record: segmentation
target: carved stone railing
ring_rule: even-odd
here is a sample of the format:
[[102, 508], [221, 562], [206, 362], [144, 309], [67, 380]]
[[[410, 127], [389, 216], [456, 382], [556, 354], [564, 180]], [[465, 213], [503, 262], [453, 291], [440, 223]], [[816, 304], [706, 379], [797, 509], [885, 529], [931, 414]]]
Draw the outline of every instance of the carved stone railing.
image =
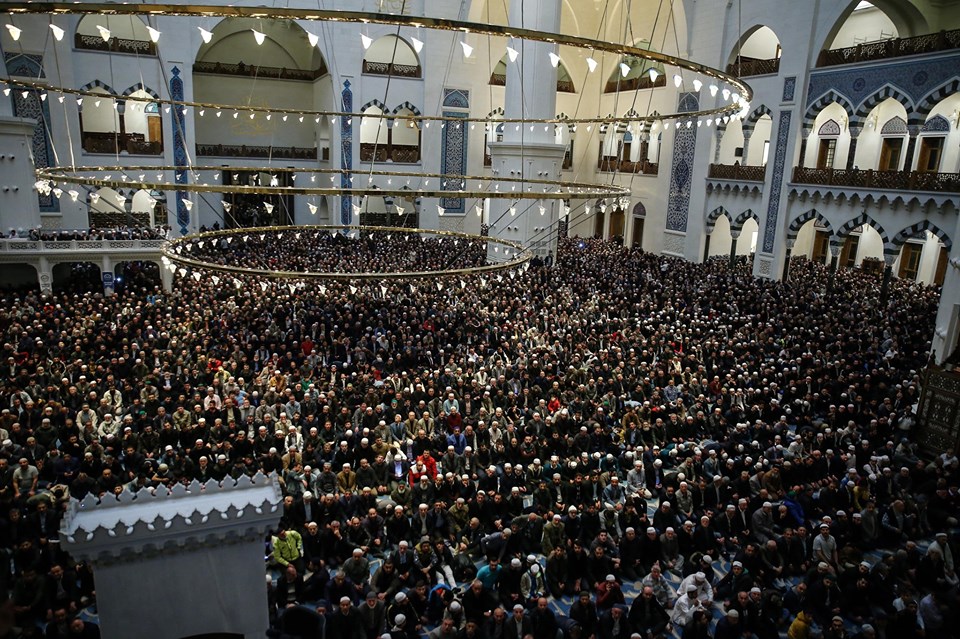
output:
[[885, 59], [936, 52], [960, 48], [960, 29], [903, 38], [897, 38], [869, 43], [859, 44], [855, 46], [821, 51], [817, 61], [817, 67], [822, 67]]
[[420, 147], [413, 145], [391, 145], [390, 157], [393, 162], [400, 163], [420, 163]]
[[778, 73], [780, 64], [780, 58], [762, 59], [740, 56], [731, 63], [726, 66], [727, 73], [744, 77], [774, 74]]
[[755, 166], [719, 164], [710, 164], [707, 177], [711, 178], [731, 180], [752, 181], [762, 182], [764, 178], [766, 166]]
[[87, 50], [129, 54], [155, 56], [157, 52], [156, 44], [149, 40], [144, 41], [112, 37], [106, 41], [99, 35], [86, 35], [77, 33], [75, 37], [75, 48]]
[[421, 162], [421, 154], [420, 147], [415, 145], [380, 144], [363, 143], [360, 146], [360, 160], [364, 162], [373, 162], [382, 163], [387, 161], [398, 163], [415, 164]]
[[276, 79], [311, 82], [326, 75], [328, 71], [326, 65], [322, 61], [320, 67], [310, 70], [292, 69], [281, 67], [251, 65], [240, 62], [235, 64], [218, 62], [196, 62], [193, 66], [194, 73], [220, 75], [229, 75], [270, 79]]
[[406, 65], [394, 63], [383, 62], [379, 62], [364, 60], [363, 63], [362, 73], [370, 75], [378, 75], [408, 78], [422, 78], [422, 69], [420, 65]]
[[82, 147], [85, 152], [96, 154], [114, 154], [125, 153], [133, 155], [163, 155], [163, 141], [146, 141], [141, 134], [85, 132], [82, 137]]
[[665, 75], [661, 74], [657, 76], [656, 80], [651, 81], [649, 75], [645, 73], [635, 78], [625, 79], [620, 78], [612, 79], [605, 84], [604, 93], [613, 93], [619, 91], [629, 91], [656, 88], [666, 86], [666, 79]]
[[317, 160], [317, 149], [310, 147], [282, 147], [247, 145], [219, 145], [199, 144], [195, 147], [197, 156], [206, 157], [276, 158], [281, 159]]
[[598, 170], [602, 172], [616, 172], [649, 175], [657, 175], [659, 165], [645, 160], [636, 162], [610, 157], [605, 157], [601, 156], [598, 162]]
[[857, 188], [941, 192], [960, 192], [960, 173], [942, 173], [911, 171], [890, 171], [826, 169], [795, 167], [792, 179], [793, 183], [829, 186], [839, 186]]
[[155, 257], [159, 260], [159, 249], [165, 240], [152, 239], [148, 240], [95, 240], [43, 241], [12, 239], [2, 239], [0, 243], [0, 255], [8, 255], [13, 254], [20, 255], [33, 253], [49, 255], [81, 253], [86, 252], [100, 254], [113, 251], [121, 251], [125, 253], [136, 252], [142, 252], [146, 258]]
[[361, 143], [360, 148], [360, 160], [366, 162], [386, 162], [389, 156], [388, 149], [386, 144], [381, 144]]

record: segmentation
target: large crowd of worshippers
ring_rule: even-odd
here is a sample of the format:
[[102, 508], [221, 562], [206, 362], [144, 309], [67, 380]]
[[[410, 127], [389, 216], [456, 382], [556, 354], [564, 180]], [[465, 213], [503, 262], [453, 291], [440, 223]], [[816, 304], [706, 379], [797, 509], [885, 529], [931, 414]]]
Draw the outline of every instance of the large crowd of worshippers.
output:
[[122, 294], [7, 292], [0, 305], [4, 341], [0, 449], [2, 586], [12, 592], [0, 615], [0, 637], [13, 622], [26, 633], [45, 626], [47, 637], [71, 636], [81, 610], [95, 604], [94, 574], [54, 543], [65, 500], [200, 480], [228, 481], [261, 471], [277, 473], [284, 491], [283, 514], [268, 540], [269, 609], [278, 633], [357, 639], [571, 639], [739, 638], [936, 639], [956, 636], [958, 602], [955, 560], [959, 464], [953, 449], [927, 458], [913, 444], [914, 417], [939, 298], [938, 290], [895, 279], [883, 304], [877, 275], [843, 268], [831, 279], [821, 265], [795, 258], [787, 284], [753, 279], [747, 262], [693, 264], [595, 240], [561, 241], [555, 263], [505, 275], [354, 288], [346, 284], [262, 289], [259, 280], [178, 279], [172, 292], [133, 283]]

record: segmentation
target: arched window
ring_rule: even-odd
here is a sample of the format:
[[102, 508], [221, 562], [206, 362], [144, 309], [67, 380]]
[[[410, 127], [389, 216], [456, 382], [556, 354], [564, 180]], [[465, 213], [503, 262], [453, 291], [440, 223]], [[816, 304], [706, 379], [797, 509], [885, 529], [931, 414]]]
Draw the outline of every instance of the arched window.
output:
[[366, 51], [363, 58], [363, 73], [370, 75], [380, 75], [407, 78], [422, 78], [422, 70], [419, 59], [413, 47], [402, 38], [392, 35], [386, 35], [374, 41]]
[[955, 47], [951, 38], [925, 37], [940, 27], [927, 19], [916, 3], [897, 0], [848, 0], [847, 7], [829, 32], [817, 60], [817, 67], [845, 64], [932, 52]]
[[779, 39], [774, 31], [766, 26], [759, 26], [751, 32], [747, 33], [735, 49], [731, 61], [727, 66], [727, 72], [741, 77], [771, 74], [776, 74], [779, 70], [780, 60], [782, 52]]
[[[419, 122], [416, 118], [420, 113], [407, 106], [396, 108], [391, 118], [375, 117], [364, 117], [361, 122], [360, 131], [360, 160], [367, 162], [388, 162], [416, 164], [420, 162], [421, 134]], [[375, 116], [386, 114], [386, 110], [378, 104], [372, 104], [363, 109], [364, 115]]]
[[[557, 68], [557, 81], [556, 90], [560, 93], [575, 93], [576, 91], [572, 78], [562, 61], [559, 61]], [[490, 77], [488, 84], [492, 86], [506, 86], [507, 72], [507, 64], [519, 64], [519, 61], [510, 63], [506, 54], [498, 63]]]
[[624, 56], [610, 75], [604, 89], [604, 93], [615, 93], [619, 91], [628, 91], [666, 86], [666, 79], [663, 65], [646, 59], [632, 56]]

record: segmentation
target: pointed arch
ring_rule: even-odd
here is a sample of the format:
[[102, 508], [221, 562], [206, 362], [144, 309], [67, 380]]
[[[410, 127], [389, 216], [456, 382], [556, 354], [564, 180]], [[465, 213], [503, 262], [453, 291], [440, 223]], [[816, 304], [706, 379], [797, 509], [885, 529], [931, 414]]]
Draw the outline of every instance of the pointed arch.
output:
[[129, 96], [136, 92], [141, 91], [149, 95], [158, 100], [162, 99], [157, 92], [150, 88], [143, 85], [143, 83], [137, 83], [125, 89], [121, 95], [124, 97]]
[[934, 223], [928, 219], [926, 219], [903, 229], [895, 235], [891, 243], [898, 251], [908, 239], [916, 237], [928, 230], [939, 239], [946, 248], [948, 252], [952, 249], [952, 240], [947, 234]]
[[864, 225], [872, 227], [880, 236], [883, 243], [885, 255], [894, 255], [897, 249], [891, 244], [889, 236], [883, 227], [870, 216], [865, 213], [861, 213], [860, 215], [846, 222], [836, 233], [834, 238], [841, 246], [848, 236], [857, 228]]
[[406, 109], [413, 113], [414, 115], [418, 116], [422, 115], [419, 109], [414, 105], [408, 101], [405, 101], [393, 109], [391, 113], [395, 115], [399, 113], [400, 110]]
[[811, 209], [796, 217], [789, 225], [787, 237], [788, 241], [794, 241], [797, 239], [799, 232], [803, 226], [812, 220], [815, 220], [825, 227], [830, 234], [834, 234], [832, 225], [820, 212], [815, 209]]
[[764, 116], [772, 116], [771, 110], [766, 105], [761, 104], [743, 121], [742, 126], [743, 130], [753, 130], [759, 120]]
[[935, 88], [929, 92], [922, 98], [917, 101], [916, 106], [910, 120], [911, 124], [922, 124], [936, 105], [946, 98], [960, 91], [960, 76], [954, 76], [954, 77]]
[[79, 91], [90, 91], [96, 88], [104, 89], [107, 93], [116, 96], [118, 95], [117, 91], [110, 86], [103, 82], [98, 79], [96, 79], [80, 87]]
[[717, 221], [720, 217], [726, 217], [732, 229], [734, 222], [734, 217], [722, 206], [718, 206], [707, 215], [706, 222], [706, 229], [707, 233], [712, 233]]
[[372, 99], [360, 108], [360, 113], [364, 113], [368, 109], [375, 106], [381, 110], [384, 114], [388, 114], [391, 112], [384, 103], [376, 99]]
[[838, 104], [846, 111], [848, 119], [853, 119], [855, 111], [851, 101], [847, 97], [833, 89], [830, 89], [812, 102], [805, 112], [803, 119], [805, 125], [811, 128], [822, 110], [834, 102]]
[[739, 214], [731, 226], [731, 229], [735, 229], [740, 232], [747, 220], [752, 219], [759, 225], [759, 219], [756, 213], [752, 209], [748, 209]]
[[863, 100], [858, 107], [855, 113], [855, 117], [850, 119], [860, 122], [864, 121], [866, 118], [875, 107], [889, 98], [893, 98], [903, 106], [910, 120], [915, 110], [915, 106], [912, 99], [898, 88], [891, 84], [887, 83], [872, 93]]

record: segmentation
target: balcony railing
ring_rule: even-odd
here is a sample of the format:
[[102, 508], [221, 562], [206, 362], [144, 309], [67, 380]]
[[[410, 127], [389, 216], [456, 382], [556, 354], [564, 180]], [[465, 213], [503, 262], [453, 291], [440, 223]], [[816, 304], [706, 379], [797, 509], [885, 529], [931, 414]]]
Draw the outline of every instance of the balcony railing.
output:
[[634, 78], [626, 79], [619, 78], [608, 81], [604, 89], [604, 93], [611, 93], [655, 88], [666, 86], [666, 79], [665, 75], [661, 74], [657, 76], [656, 80], [652, 81], [647, 73]]
[[730, 180], [752, 181], [763, 182], [766, 169], [766, 166], [748, 166], [736, 164], [732, 165], [724, 164], [710, 164], [707, 177], [712, 178]]
[[133, 155], [163, 155], [163, 141], [145, 141], [143, 134], [84, 132], [82, 136], [82, 147], [85, 152], [95, 154], [105, 154], [116, 155], [122, 153]]
[[155, 56], [157, 52], [156, 44], [149, 40], [144, 41], [112, 37], [106, 41], [98, 35], [86, 35], [78, 33], [75, 36], [75, 48], [80, 49], [116, 53]]
[[944, 173], [909, 171], [889, 171], [829, 169], [822, 169], [795, 167], [793, 174], [793, 183], [858, 188], [942, 192], [953, 192], [960, 191], [960, 173]]
[[420, 65], [407, 65], [384, 62], [379, 62], [363, 60], [363, 74], [389, 76], [407, 78], [420, 78], [422, 75], [422, 69]]
[[13, 239], [0, 240], [0, 254], [19, 254], [60, 252], [64, 253], [118, 251], [140, 251], [159, 254], [159, 249], [166, 240], [153, 239], [149, 240], [84, 240], [48, 241]]
[[[569, 150], [565, 152], [562, 164], [562, 170], [570, 170], [573, 166], [572, 154]], [[489, 153], [485, 152], [483, 160], [483, 166], [488, 167], [492, 166], [492, 157]]]
[[262, 66], [245, 64], [241, 61], [235, 64], [216, 62], [198, 62], [193, 65], [193, 73], [220, 75], [227, 75], [247, 77], [254, 77], [264, 79], [275, 79], [312, 82], [328, 73], [325, 63], [321, 62], [320, 68], [310, 70], [292, 69], [282, 67]]
[[598, 162], [598, 170], [602, 172], [616, 172], [649, 175], [658, 175], [658, 163], [654, 163], [647, 161], [633, 161], [623, 160], [613, 157], [605, 157], [601, 156]]
[[823, 67], [915, 55], [960, 48], [960, 29], [904, 38], [898, 38], [869, 43], [859, 44], [855, 46], [821, 51], [817, 61], [817, 67]]
[[774, 74], [778, 73], [780, 64], [780, 58], [762, 59], [740, 56], [731, 63], [727, 65], [727, 73], [733, 75], [744, 77]]
[[[558, 79], [556, 85], [557, 92], [566, 93], [575, 93], [575, 88], [572, 80], [564, 79]], [[489, 85], [496, 86], [506, 86], [506, 75], [495, 73], [490, 76]]]
[[199, 144], [195, 147], [197, 156], [253, 158], [271, 158], [305, 160], [317, 160], [317, 149], [310, 147], [285, 147], [242, 145], [219, 145]]
[[360, 160], [364, 162], [373, 162], [380, 163], [391, 161], [396, 163], [415, 164], [420, 162], [420, 147], [415, 145], [378, 144], [366, 143], [360, 144]]

